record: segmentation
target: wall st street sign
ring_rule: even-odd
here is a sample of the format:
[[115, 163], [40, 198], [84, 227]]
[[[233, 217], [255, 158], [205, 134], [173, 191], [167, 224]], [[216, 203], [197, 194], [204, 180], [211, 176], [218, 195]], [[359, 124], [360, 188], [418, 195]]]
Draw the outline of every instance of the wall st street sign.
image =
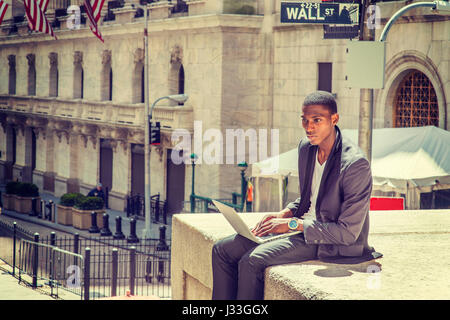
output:
[[309, 2], [281, 2], [281, 23], [304, 23], [327, 24], [354, 25], [359, 24], [359, 3], [337, 3], [319, 2], [315, 3]]

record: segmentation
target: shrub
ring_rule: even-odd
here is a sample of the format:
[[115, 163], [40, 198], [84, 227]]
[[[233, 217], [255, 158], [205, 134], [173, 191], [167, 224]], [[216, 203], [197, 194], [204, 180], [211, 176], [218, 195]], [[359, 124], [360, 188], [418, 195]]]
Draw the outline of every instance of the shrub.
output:
[[14, 194], [14, 195], [18, 194], [19, 188], [22, 183], [20, 182], [15, 181], [11, 181], [6, 184], [5, 189], [6, 194]]
[[20, 183], [20, 186], [19, 184], [17, 195], [23, 197], [38, 197], [39, 195], [39, 191], [38, 187], [34, 184], [30, 183]]
[[78, 198], [86, 197], [83, 194], [79, 193], [67, 193], [63, 195], [62, 195], [60, 199], [60, 205], [68, 207], [73, 207], [75, 204]]
[[74, 207], [77, 209], [82, 210], [96, 210], [103, 209], [104, 203], [103, 199], [102, 199], [98, 197], [88, 197], [84, 196], [76, 199]]

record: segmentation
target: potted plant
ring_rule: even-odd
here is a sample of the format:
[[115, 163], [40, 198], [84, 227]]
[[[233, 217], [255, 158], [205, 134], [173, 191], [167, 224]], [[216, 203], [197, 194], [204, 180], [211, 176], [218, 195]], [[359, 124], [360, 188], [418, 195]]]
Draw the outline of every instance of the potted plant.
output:
[[11, 181], [6, 184], [5, 189], [5, 193], [3, 193], [3, 200], [2, 198], [3, 205], [6, 210], [15, 210], [15, 202], [16, 196], [18, 192], [18, 189], [21, 183], [16, 181]]
[[67, 193], [61, 196], [59, 204], [57, 204], [57, 222], [64, 225], [72, 225], [72, 208], [75, 204], [78, 198], [80, 198], [84, 197], [84, 195], [80, 193]]
[[103, 198], [95, 197], [89, 197], [83, 196], [77, 198], [74, 205], [72, 209], [72, 225], [76, 228], [84, 230], [91, 228], [91, 212], [94, 211], [97, 213], [97, 226], [102, 229], [103, 225], [103, 213], [105, 213], [104, 204]]
[[32, 207], [33, 199], [36, 199], [36, 211], [38, 214], [40, 211], [40, 206], [37, 204], [40, 203], [39, 191], [38, 187], [34, 184], [30, 183], [20, 183], [17, 193], [16, 198], [15, 211], [28, 214], [32, 211]]

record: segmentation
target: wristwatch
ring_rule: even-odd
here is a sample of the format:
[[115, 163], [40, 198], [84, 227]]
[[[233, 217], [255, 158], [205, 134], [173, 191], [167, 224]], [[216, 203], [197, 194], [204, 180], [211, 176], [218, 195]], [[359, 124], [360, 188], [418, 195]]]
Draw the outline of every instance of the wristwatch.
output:
[[289, 229], [293, 231], [297, 231], [298, 225], [299, 227], [298, 219], [296, 218], [292, 218], [288, 223], [288, 225]]

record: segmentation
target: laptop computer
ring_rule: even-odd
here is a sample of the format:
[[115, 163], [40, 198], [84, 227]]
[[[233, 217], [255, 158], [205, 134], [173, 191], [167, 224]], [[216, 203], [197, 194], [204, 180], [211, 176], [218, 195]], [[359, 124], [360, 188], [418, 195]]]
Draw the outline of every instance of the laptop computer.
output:
[[283, 234], [267, 235], [268, 236], [259, 237], [255, 236], [251, 231], [251, 230], [239, 215], [233, 208], [215, 200], [212, 200], [214, 204], [219, 210], [234, 229], [237, 233], [246, 238], [260, 244], [286, 237], [301, 233], [301, 231], [288, 232]]

